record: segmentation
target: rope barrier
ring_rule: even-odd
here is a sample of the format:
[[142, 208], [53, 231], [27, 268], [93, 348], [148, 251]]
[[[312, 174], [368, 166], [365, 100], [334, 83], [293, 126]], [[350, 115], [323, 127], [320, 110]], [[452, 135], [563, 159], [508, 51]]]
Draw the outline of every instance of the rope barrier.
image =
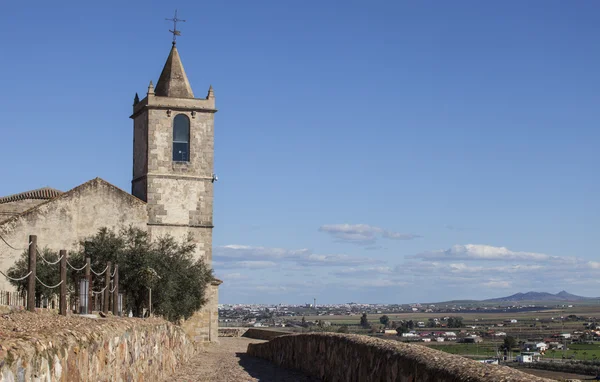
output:
[[90, 271], [96, 275], [99, 276], [103, 275], [108, 269], [108, 264], [105, 269], [102, 272], [98, 273], [96, 273], [90, 266]]
[[117, 286], [115, 285], [112, 289], [111, 291], [110, 289], [110, 293], [113, 293], [115, 290]]
[[[0, 234], [0, 239], [8, 246], [12, 249], [15, 250], [19, 251], [21, 249], [18, 249], [9, 244]], [[31, 245], [31, 242], [28, 244]], [[23, 251], [25, 250], [27, 249], [23, 249]]]
[[111, 274], [111, 278], [114, 278], [115, 274], [116, 274], [117, 268], [115, 267], [112, 276]]
[[92, 291], [93, 294], [98, 294], [103, 293], [106, 288], [108, 287], [108, 285], [106, 286], [101, 290], [97, 292], [96, 291]]
[[55, 288], [59, 286], [63, 283], [64, 280], [61, 280], [57, 285], [53, 286], [49, 286], [44, 283], [36, 276], [36, 280], [41, 283], [41, 284], [47, 288], [51, 289]]
[[81, 268], [77, 268], [72, 265], [72, 263], [71, 265], [67, 259], [67, 265], [71, 267], [71, 268], [77, 272], [82, 270], [85, 269], [86, 265], [85, 263]]
[[16, 281], [20, 281], [23, 280], [31, 275], [32, 271], [31, 271], [26, 275], [20, 278], [13, 278], [7, 275], [0, 271], [0, 274], [4, 275], [4, 276], [10, 280]]
[[54, 265], [58, 263], [62, 260], [62, 258], [64, 255], [59, 258], [59, 259], [54, 262], [50, 262], [44, 258], [41, 252], [36, 248], [38, 254], [45, 263], [49, 265]]

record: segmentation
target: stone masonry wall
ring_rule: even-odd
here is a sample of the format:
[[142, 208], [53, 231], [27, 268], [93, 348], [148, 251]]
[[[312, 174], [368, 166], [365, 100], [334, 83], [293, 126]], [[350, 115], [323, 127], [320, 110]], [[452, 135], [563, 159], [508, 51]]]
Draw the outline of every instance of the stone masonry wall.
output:
[[[15, 327], [20, 331], [15, 336], [15, 329], [6, 328], [5, 323], [0, 323], [0, 376], [0, 382], [29, 381], [74, 381], [109, 381], [113, 382], [126, 381], [157, 381], [168, 377], [180, 365], [190, 359], [195, 351], [194, 345], [180, 328], [160, 319], [142, 319], [109, 317], [105, 319], [92, 319], [75, 316], [62, 317], [55, 314], [38, 312], [36, 313], [20, 312], [7, 315], [10, 320], [23, 320], [27, 324]], [[4, 330], [10, 330], [10, 333], [1, 333]]]
[[288, 335], [292, 333], [280, 330], [265, 329], [257, 328], [249, 328], [243, 335], [243, 337], [264, 340], [271, 340], [275, 338], [284, 335]]
[[[143, 142], [137, 136], [147, 134], [146, 146], [134, 144], [134, 176], [132, 188], [134, 195], [143, 195], [147, 203], [148, 223], [147, 227], [151, 238], [155, 239], [168, 234], [180, 240], [190, 237], [196, 245], [194, 257], [203, 259], [208, 266], [212, 266], [213, 184], [212, 180], [214, 156], [214, 95], [204, 99], [186, 99], [156, 96], [150, 92], [147, 97], [134, 107], [134, 132], [137, 142]], [[184, 329], [193, 340], [199, 342], [218, 342], [218, 282], [207, 288], [207, 303], [182, 325]], [[173, 121], [180, 114], [186, 116], [190, 123], [189, 162], [173, 161]], [[144, 184], [147, 190], [141, 190]]]
[[[72, 250], [77, 249], [80, 241], [97, 233], [98, 228], [105, 227], [116, 229], [132, 225], [145, 230], [147, 219], [146, 204], [137, 198], [121, 190], [100, 178], [96, 178], [77, 187], [20, 215], [12, 217], [0, 223], [0, 235], [18, 250], [12, 249], [0, 242], [0, 271], [5, 272], [27, 248], [29, 235], [37, 235], [40, 249], [46, 247], [56, 251], [61, 249]], [[4, 277], [0, 277], [0, 290], [14, 290]]]
[[248, 354], [269, 360], [280, 366], [299, 370], [326, 381], [353, 381], [368, 382], [372, 381], [433, 382], [484, 382], [493, 381], [516, 382], [550, 382], [551, 380], [532, 376], [504, 366], [484, 364], [455, 355], [449, 354], [422, 346], [356, 335], [331, 333], [295, 334], [278, 337], [268, 342], [248, 345]]
[[218, 330], [218, 336], [221, 337], [241, 337], [245, 334], [248, 329], [249, 328], [243, 327], [220, 327]]
[[207, 302], [200, 310], [182, 324], [184, 331], [195, 341], [199, 343], [205, 343], [209, 342], [218, 343], [218, 287], [221, 283], [220, 281], [216, 281], [207, 286], [205, 294], [206, 293]]
[[26, 199], [24, 200], [19, 200], [11, 202], [5, 203], [0, 204], [0, 222], [12, 216], [17, 215], [33, 207], [46, 201], [47, 200], [41, 199]]
[[[150, 225], [164, 225], [169, 227], [186, 226], [212, 228], [213, 212], [213, 188], [212, 177], [213, 169], [214, 141], [213, 137], [214, 113], [194, 113], [187, 111], [168, 112], [160, 109], [149, 109], [140, 115], [148, 114], [148, 130], [147, 173], [134, 178], [134, 184], [142, 181], [144, 176], [147, 185], [148, 221]], [[173, 119], [180, 114], [186, 115], [190, 122], [190, 162], [174, 162], [172, 153], [173, 147]], [[144, 154], [134, 153], [136, 157]], [[136, 124], [140, 117], [136, 117]]]

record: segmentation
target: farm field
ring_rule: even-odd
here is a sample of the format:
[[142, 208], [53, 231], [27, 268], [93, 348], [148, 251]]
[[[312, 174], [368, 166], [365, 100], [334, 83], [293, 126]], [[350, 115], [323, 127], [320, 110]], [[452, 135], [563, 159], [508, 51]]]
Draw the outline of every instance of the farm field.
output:
[[[581, 360], [593, 360], [600, 359], [600, 344], [595, 343], [593, 344], [573, 344], [569, 345], [569, 349], [564, 352], [565, 359], [566, 358]], [[558, 350], [553, 354], [551, 351], [546, 353], [545, 359], [562, 358], [564, 351]]]
[[[577, 306], [573, 308], [557, 309], [549, 309], [537, 311], [515, 312], [508, 312], [496, 311], [489, 313], [487, 311], [462, 313], [463, 312], [445, 313], [426, 313], [420, 312], [368, 314], [368, 321], [375, 327], [380, 326], [379, 319], [383, 314], [388, 316], [390, 321], [412, 320], [416, 322], [421, 321], [427, 323], [430, 318], [442, 319], [443, 317], [454, 316], [462, 317], [465, 327], [475, 326], [479, 328], [492, 328], [497, 331], [503, 331], [510, 335], [520, 338], [547, 336], [553, 333], [564, 332], [570, 332], [584, 329], [583, 324], [587, 322], [589, 317], [597, 317], [600, 323], [600, 306]], [[306, 315], [306, 320], [311, 321], [321, 320], [330, 322], [334, 326], [348, 325], [358, 327], [360, 323], [360, 315], [349, 316], [345, 315], [336, 315], [310, 316]], [[586, 320], [568, 320], [568, 316], [584, 317]], [[504, 320], [516, 319], [518, 323], [506, 324]], [[441, 330], [438, 328], [416, 328], [416, 330]], [[505, 325], [499, 327], [495, 325], [500, 323]], [[442, 330], [453, 330], [450, 328]]]
[[[416, 343], [423, 346], [427, 346], [431, 348], [453, 354], [463, 355], [467, 355], [473, 358], [486, 358], [496, 356], [496, 351], [501, 342], [485, 342], [477, 344], [454, 343], [450, 342], [442, 344]], [[545, 355], [541, 356], [542, 360], [562, 359], [564, 354], [565, 358], [577, 360], [593, 360], [600, 359], [600, 344], [571, 344], [567, 350], [546, 351]], [[514, 351], [513, 356], [518, 355], [519, 351]]]
[[568, 373], [552, 371], [532, 369], [528, 368], [515, 368], [525, 373], [540, 377], [558, 380], [558, 381], [571, 380], [571, 379], [584, 381], [593, 379], [593, 377], [586, 375]]
[[431, 348], [452, 354], [463, 355], [468, 355], [472, 358], [478, 359], [479, 358], [483, 359], [497, 356], [498, 346], [502, 343], [498, 342], [485, 342], [476, 344], [458, 343], [435, 344], [423, 343], [417, 343]]

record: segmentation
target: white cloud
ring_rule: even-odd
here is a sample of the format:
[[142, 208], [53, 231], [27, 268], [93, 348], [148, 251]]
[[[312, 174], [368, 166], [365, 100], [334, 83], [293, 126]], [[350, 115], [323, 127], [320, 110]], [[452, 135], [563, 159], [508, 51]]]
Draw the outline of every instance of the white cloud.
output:
[[218, 246], [214, 248], [214, 257], [222, 261], [233, 261], [241, 259], [264, 260], [272, 260], [270, 261], [280, 260], [296, 256], [300, 256], [311, 252], [307, 249], [291, 250], [280, 248], [274, 248], [257, 246], [253, 246], [232, 244], [233, 245]]
[[252, 288], [257, 291], [269, 293], [282, 293], [290, 291], [290, 288], [287, 287], [282, 285], [259, 285]]
[[217, 262], [213, 262], [214, 268], [227, 269], [236, 269], [240, 268], [244, 269], [257, 269], [272, 268], [277, 266], [277, 263], [272, 261], [266, 261], [260, 260], [256, 261], [250, 260], [245, 261], [237, 261]]
[[488, 288], [503, 288], [503, 289], [512, 287], [512, 283], [508, 281], [504, 280], [490, 280], [490, 281], [480, 284]]
[[514, 260], [518, 261], [539, 262], [569, 260], [567, 258], [532, 252], [513, 251], [503, 247], [496, 247], [487, 245], [471, 244], [465, 245], [455, 245], [448, 249], [444, 250], [437, 250], [421, 253], [409, 257], [427, 260], [449, 261], [464, 260], [499, 261]]
[[395, 240], [410, 240], [421, 237], [421, 236], [413, 234], [388, 231], [380, 227], [372, 226], [365, 224], [332, 224], [328, 225], [324, 225], [319, 228], [319, 231], [327, 233], [334, 237], [337, 241], [346, 242], [362, 245], [373, 245], [379, 237]]
[[454, 273], [470, 273], [493, 272], [511, 273], [520, 272], [528, 272], [537, 271], [547, 268], [543, 265], [531, 264], [517, 264], [506, 266], [491, 267], [479, 266], [472, 266], [462, 263], [453, 263], [448, 265], [449, 270]]
[[334, 273], [334, 275], [342, 277], [370, 277], [374, 275], [389, 275], [394, 274], [394, 269], [390, 267], [382, 266], [380, 267], [372, 267], [348, 268], [340, 270]]
[[339, 266], [345, 266], [355, 264], [365, 264], [374, 262], [374, 260], [369, 258], [348, 256], [349, 255], [325, 255], [312, 254], [308, 255], [303, 255], [297, 259], [297, 263], [305, 266], [316, 265], [326, 266], [324, 265]]
[[420, 235], [405, 233], [393, 232], [387, 231], [383, 231], [382, 236], [385, 238], [397, 240], [410, 240], [421, 237]]
[[595, 269], [600, 269], [600, 262], [590, 261], [586, 264], [588, 264], [590, 268]]
[[227, 245], [215, 247], [212, 255], [217, 263], [217, 268], [221, 267], [226, 268], [244, 267], [249, 268], [259, 268], [272, 267], [282, 263], [294, 263], [300, 266], [306, 267], [311, 266], [347, 266], [372, 263], [376, 261], [370, 258], [353, 256], [342, 254], [326, 254], [328, 255], [314, 254], [309, 249], [290, 250], [279, 248], [257, 247], [242, 245]]
[[360, 280], [351, 284], [352, 286], [357, 287], [378, 287], [376, 288], [383, 287], [389, 287], [404, 286], [410, 284], [406, 281], [390, 279], [370, 279], [368, 280]]

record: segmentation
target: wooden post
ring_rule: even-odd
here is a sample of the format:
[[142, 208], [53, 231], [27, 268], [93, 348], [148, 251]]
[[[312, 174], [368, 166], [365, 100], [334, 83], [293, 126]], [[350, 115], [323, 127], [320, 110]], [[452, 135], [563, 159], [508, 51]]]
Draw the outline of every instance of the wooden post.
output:
[[29, 245], [28, 249], [29, 257], [29, 265], [28, 270], [30, 273], [28, 278], [27, 301], [27, 310], [31, 312], [35, 312], [35, 293], [36, 271], [36, 262], [37, 236], [35, 235], [29, 235]]
[[60, 267], [60, 274], [61, 282], [60, 289], [59, 312], [60, 315], [66, 316], [67, 312], [67, 295], [66, 297], [67, 291], [67, 250], [60, 250], [59, 255], [61, 256]]
[[112, 313], [113, 307], [112, 309], [113, 303], [112, 289], [113, 283], [113, 281], [112, 278], [109, 284], [109, 288], [107, 289], [110, 289], [109, 296], [109, 298], [108, 311]]
[[88, 289], [87, 310], [87, 314], [91, 314], [93, 309], [92, 300], [92, 287], [91, 266], [91, 259], [90, 257], [86, 257], [85, 277], [88, 281]]
[[115, 271], [114, 273], [115, 275], [113, 279], [113, 287], [114, 289], [112, 295], [112, 302], [113, 300], [112, 309], [113, 315], [116, 316], [119, 314], [118, 309], [118, 299], [119, 289], [118, 285], [119, 281], [118, 264], [115, 264]]
[[152, 311], [152, 290], [153, 289], [149, 288], [149, 313], [148, 317], [151, 317]]
[[109, 303], [110, 289], [111, 267], [111, 261], [107, 262], [107, 267], [105, 273], [105, 282], [104, 299], [102, 309], [103, 313], [107, 314], [108, 313]]

